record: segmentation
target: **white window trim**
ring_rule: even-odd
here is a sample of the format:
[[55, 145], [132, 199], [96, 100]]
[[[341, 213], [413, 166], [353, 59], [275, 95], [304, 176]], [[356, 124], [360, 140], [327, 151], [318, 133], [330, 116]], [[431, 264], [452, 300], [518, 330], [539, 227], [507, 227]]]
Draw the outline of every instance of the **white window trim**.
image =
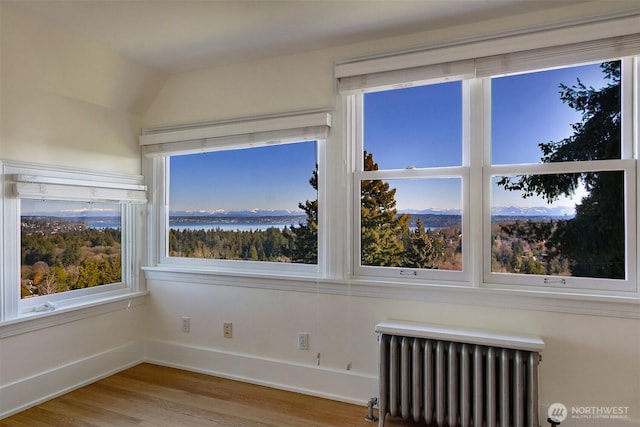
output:
[[[9, 336], [95, 315], [100, 313], [121, 309], [141, 304], [146, 293], [144, 278], [140, 273], [140, 260], [142, 252], [142, 228], [139, 223], [143, 216], [145, 187], [143, 176], [107, 173], [23, 162], [1, 161], [0, 166], [2, 170], [2, 214], [0, 232], [2, 236], [1, 254], [2, 272], [0, 291], [2, 296], [0, 324], [0, 337]], [[20, 273], [20, 197], [41, 199], [122, 202], [122, 236], [123, 282], [21, 300], [19, 287]]]
[[[144, 160], [145, 174], [153, 190], [150, 194], [150, 203], [154, 206], [147, 224], [151, 238], [146, 241], [150, 250], [147, 257], [147, 266], [186, 268], [195, 271], [209, 271], [224, 274], [233, 274], [242, 271], [248, 275], [286, 276], [316, 278], [326, 276], [326, 245], [327, 233], [325, 208], [326, 186], [326, 140], [331, 124], [331, 115], [324, 111], [314, 111], [294, 114], [248, 118], [220, 122], [186, 125], [171, 128], [145, 129], [140, 139]], [[318, 241], [318, 263], [314, 265], [287, 263], [169, 257], [167, 248], [169, 229], [169, 156], [174, 155], [303, 142], [316, 140], [318, 171], [318, 222], [319, 226]]]
[[[356, 125], [358, 132], [349, 135], [357, 157], [362, 151], [361, 135], [362, 123], [352, 117], [361, 111], [362, 93], [449, 81], [456, 78], [471, 79], [468, 88], [471, 99], [469, 105], [473, 106], [470, 116], [471, 129], [467, 132], [474, 140], [484, 142], [467, 148], [472, 160], [468, 174], [471, 178], [469, 187], [474, 211], [484, 213], [471, 215], [479, 220], [463, 222], [471, 232], [464, 235], [472, 238], [463, 261], [471, 263], [471, 281], [465, 284], [473, 288], [538, 293], [563, 294], [575, 296], [587, 293], [600, 296], [640, 297], [637, 259], [638, 243], [636, 201], [632, 200], [626, 204], [627, 232], [626, 254], [627, 258], [627, 276], [625, 280], [604, 280], [584, 278], [571, 278], [569, 285], [538, 284], [539, 277], [527, 277], [517, 285], [513, 285], [513, 276], [490, 272], [491, 239], [479, 237], [490, 235], [489, 192], [492, 176], [504, 174], [576, 172], [613, 170], [625, 172], [626, 194], [637, 195], [638, 96], [632, 85], [637, 83], [638, 58], [623, 59], [623, 98], [622, 159], [609, 161], [524, 165], [491, 165], [489, 160], [490, 124], [481, 111], [486, 111], [488, 99], [485, 81], [489, 74], [502, 75], [575, 65], [579, 63], [598, 62], [640, 53], [640, 36], [637, 32], [637, 16], [615, 19], [608, 22], [555, 30], [546, 34], [568, 35], [578, 28], [588, 29], [590, 40], [575, 40], [557, 37], [572, 44], [546, 47], [539, 33], [506, 38], [498, 37], [474, 43], [466, 43], [409, 52], [394, 53], [338, 63], [335, 72], [346, 108], [356, 112], [346, 114]], [[384, 267], [368, 272], [359, 265], [359, 236], [354, 232], [352, 250], [354, 279], [369, 280], [375, 275], [387, 277], [399, 274], [395, 269]], [[393, 171], [361, 172], [362, 166], [357, 159], [353, 172], [353, 192], [358, 193], [359, 183], [363, 177], [401, 177]], [[355, 231], [360, 229], [359, 194], [352, 194], [352, 219]], [[443, 285], [447, 284], [437, 271], [425, 271], [426, 278], [415, 275], [416, 281], [433, 281]], [[494, 55], [475, 59], [475, 50]], [[527, 49], [523, 51], [515, 50], [522, 40]], [[636, 119], [632, 128], [630, 112], [635, 111]], [[474, 71], [469, 71], [469, 62], [475, 63]], [[514, 40], [518, 42], [507, 48], [503, 47]], [[634, 63], [636, 75], [630, 78]]]
[[[388, 267], [368, 266], [360, 264], [361, 256], [361, 239], [359, 233], [361, 229], [361, 181], [366, 180], [416, 179], [439, 178], [459, 178], [461, 182], [461, 227], [465, 236], [469, 234], [470, 225], [468, 212], [469, 206], [470, 168], [467, 154], [469, 145], [468, 113], [470, 101], [466, 95], [470, 92], [463, 90], [462, 139], [461, 143], [463, 155], [461, 166], [436, 167], [403, 169], [383, 169], [375, 171], [364, 171], [362, 154], [364, 150], [363, 132], [361, 126], [355, 137], [354, 151], [355, 163], [355, 169], [353, 173], [352, 192], [352, 216], [354, 224], [353, 230], [358, 230], [352, 238], [353, 262], [353, 273], [354, 278], [374, 277], [428, 279], [462, 284], [469, 283], [470, 277], [470, 246], [469, 239], [462, 238], [463, 267], [461, 271], [432, 270], [403, 267]], [[350, 111], [348, 116], [362, 116], [363, 108], [363, 94], [371, 89], [358, 93], [349, 94], [353, 99], [349, 104]], [[468, 85], [463, 81], [463, 87]]]
[[[604, 172], [611, 171], [624, 173], [625, 183], [625, 195], [636, 194], [636, 182], [637, 178], [636, 161], [633, 157], [633, 109], [627, 94], [633, 93], [633, 63], [635, 58], [622, 58], [621, 101], [621, 159], [530, 164], [504, 164], [492, 165], [490, 149], [491, 125], [489, 115], [485, 116], [483, 145], [484, 149], [483, 169], [484, 173], [483, 183], [485, 189], [491, 189], [491, 181], [494, 176], [506, 176], [593, 172]], [[592, 289], [596, 292], [637, 292], [639, 284], [635, 260], [637, 259], [636, 244], [638, 237], [636, 228], [637, 208], [637, 201], [627, 202], [625, 206], [626, 232], [625, 252], [627, 277], [622, 280], [580, 277], [561, 277], [541, 275], [517, 275], [518, 287], [565, 289], [569, 292]], [[484, 285], [497, 287], [506, 286], [513, 286], [513, 273], [495, 273], [491, 271], [491, 238], [484, 239]], [[491, 233], [491, 213], [490, 197], [486, 195], [483, 209], [484, 231], [487, 236]], [[491, 78], [481, 79], [484, 92], [484, 110], [491, 111]], [[570, 60], [571, 56], [556, 57], [551, 55], [545, 57], [556, 62]], [[531, 64], [523, 55], [520, 60], [525, 64]], [[563, 49], [557, 48], [555, 54], [565, 53]], [[634, 241], [628, 236], [637, 236]], [[607, 42], [601, 45], [608, 46]]]

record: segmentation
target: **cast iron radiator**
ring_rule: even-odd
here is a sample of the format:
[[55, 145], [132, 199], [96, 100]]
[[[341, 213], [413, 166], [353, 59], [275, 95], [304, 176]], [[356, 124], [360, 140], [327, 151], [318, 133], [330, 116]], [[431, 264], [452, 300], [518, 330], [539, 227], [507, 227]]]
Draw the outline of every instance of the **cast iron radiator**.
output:
[[517, 335], [468, 329], [462, 330], [436, 325], [429, 325], [396, 321], [389, 321], [376, 325], [379, 342], [379, 427], [383, 427], [387, 415], [413, 420], [426, 426], [447, 427], [539, 427], [538, 408], [538, 386], [537, 369], [544, 343], [539, 337]]

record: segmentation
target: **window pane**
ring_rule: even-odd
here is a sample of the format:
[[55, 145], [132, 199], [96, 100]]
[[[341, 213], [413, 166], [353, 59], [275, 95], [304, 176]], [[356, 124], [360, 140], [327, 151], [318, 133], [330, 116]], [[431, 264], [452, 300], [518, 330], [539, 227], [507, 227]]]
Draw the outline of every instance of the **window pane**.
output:
[[462, 82], [452, 82], [369, 93], [364, 95], [364, 150], [374, 155], [380, 169], [404, 169], [410, 167], [431, 167], [458, 166], [462, 164]]
[[169, 256], [175, 257], [305, 263], [317, 264], [317, 202], [316, 141], [289, 144], [210, 152], [170, 157]]
[[462, 187], [460, 178], [431, 178], [412, 180], [361, 180], [361, 264], [368, 266], [381, 266], [451, 270], [462, 270], [462, 230], [461, 213]]
[[120, 204], [30, 200], [21, 199], [21, 297], [25, 298], [62, 292], [113, 283], [122, 282], [121, 213]]
[[536, 163], [545, 162], [613, 159], [620, 158], [620, 61], [609, 63], [588, 65], [495, 78], [491, 79], [491, 117], [492, 145], [491, 150], [492, 164]]
[[[510, 178], [494, 177], [492, 192], [492, 272], [620, 279], [625, 279], [625, 219], [624, 172], [619, 171], [579, 174], [531, 175]], [[572, 197], [560, 197], [548, 203], [542, 195], [551, 188], [577, 188], [568, 192]]]

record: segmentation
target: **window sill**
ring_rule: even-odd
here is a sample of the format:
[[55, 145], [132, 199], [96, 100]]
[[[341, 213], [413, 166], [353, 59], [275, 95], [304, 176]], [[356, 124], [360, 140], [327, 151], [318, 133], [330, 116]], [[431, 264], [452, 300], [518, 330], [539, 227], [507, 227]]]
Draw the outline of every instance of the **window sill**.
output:
[[147, 292], [131, 292], [128, 288], [103, 294], [88, 301], [84, 298], [75, 300], [71, 299], [57, 302], [54, 310], [36, 312], [32, 311], [21, 314], [15, 318], [0, 322], [0, 338], [4, 338], [54, 326], [65, 323], [115, 311], [126, 309], [144, 304]]
[[223, 272], [203, 269], [196, 270], [185, 267], [143, 267], [147, 280], [173, 281], [177, 284], [193, 283], [301, 292], [430, 302], [476, 305], [540, 311], [640, 319], [640, 295], [633, 293], [626, 295], [607, 295], [591, 293], [573, 293], [550, 290], [511, 289], [488, 287], [473, 287], [464, 283], [438, 284], [429, 284], [406, 280], [374, 280], [361, 278], [349, 280], [271, 275]]

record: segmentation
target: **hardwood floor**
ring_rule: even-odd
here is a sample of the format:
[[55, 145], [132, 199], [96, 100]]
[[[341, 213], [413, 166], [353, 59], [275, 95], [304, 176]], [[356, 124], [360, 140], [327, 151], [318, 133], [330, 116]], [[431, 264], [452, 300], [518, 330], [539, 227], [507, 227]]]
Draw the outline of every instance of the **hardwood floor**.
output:
[[[0, 421], [0, 426], [110, 426], [181, 426], [263, 427], [267, 426], [290, 427], [314, 426], [321, 427], [377, 427], [377, 423], [370, 423], [364, 420], [367, 411], [365, 407], [263, 387], [186, 371], [149, 364], [141, 364]], [[385, 427], [415, 425], [388, 419]]]

